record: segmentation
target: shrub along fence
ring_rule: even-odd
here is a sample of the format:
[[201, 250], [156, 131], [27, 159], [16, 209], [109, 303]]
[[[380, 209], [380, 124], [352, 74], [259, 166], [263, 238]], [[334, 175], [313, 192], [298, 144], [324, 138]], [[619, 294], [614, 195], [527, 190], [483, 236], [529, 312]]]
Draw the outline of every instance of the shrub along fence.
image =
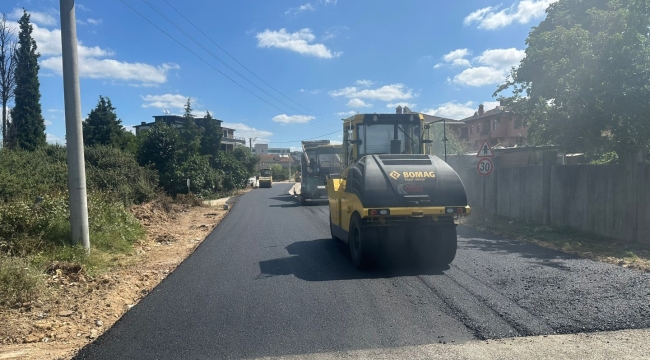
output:
[[475, 210], [488, 214], [529, 221], [554, 227], [569, 227], [626, 241], [634, 241], [650, 245], [650, 165], [640, 163], [635, 165], [556, 165], [557, 153], [553, 151], [544, 152], [542, 164], [538, 166], [506, 167], [501, 165], [499, 154], [494, 159], [494, 171], [488, 176], [484, 177], [477, 174], [476, 167], [451, 159], [450, 164], [461, 177], [467, 193], [469, 205]]

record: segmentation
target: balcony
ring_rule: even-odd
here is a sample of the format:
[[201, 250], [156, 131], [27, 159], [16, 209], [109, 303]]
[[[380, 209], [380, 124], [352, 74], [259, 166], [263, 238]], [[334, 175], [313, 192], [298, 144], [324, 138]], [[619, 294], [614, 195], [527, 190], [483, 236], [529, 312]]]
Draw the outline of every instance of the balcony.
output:
[[221, 142], [224, 144], [236, 144], [234, 143], [246, 144], [246, 138], [242, 137], [238, 137], [233, 135], [229, 135], [223, 134]]

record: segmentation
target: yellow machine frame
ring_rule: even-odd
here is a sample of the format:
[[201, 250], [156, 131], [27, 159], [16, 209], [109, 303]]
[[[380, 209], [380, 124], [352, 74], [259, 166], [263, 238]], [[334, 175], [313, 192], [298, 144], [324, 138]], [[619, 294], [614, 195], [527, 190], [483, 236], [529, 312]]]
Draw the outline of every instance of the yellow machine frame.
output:
[[[387, 216], [369, 214], [372, 209], [363, 207], [359, 198], [354, 194], [345, 192], [347, 174], [349, 169], [358, 159], [357, 147], [350, 143], [350, 140], [358, 139], [358, 125], [363, 124], [365, 114], [359, 114], [343, 120], [343, 143], [344, 169], [341, 174], [341, 178], [334, 178], [328, 179], [327, 186], [329, 201], [331, 223], [335, 228], [334, 233], [338, 228], [344, 232], [339, 232], [338, 237], [347, 242], [347, 234], [350, 230], [351, 217], [356, 213], [361, 218], [373, 218], [380, 224]], [[388, 208], [391, 217], [401, 216], [428, 219], [438, 222], [440, 215], [448, 218], [447, 207], [399, 207], [397, 208]], [[424, 115], [415, 113], [409, 115], [417, 117], [422, 130], [424, 125]], [[465, 206], [462, 212], [463, 215], [468, 215], [472, 212], [470, 206]], [[416, 153], [425, 154], [425, 144], [420, 141], [421, 150]]]

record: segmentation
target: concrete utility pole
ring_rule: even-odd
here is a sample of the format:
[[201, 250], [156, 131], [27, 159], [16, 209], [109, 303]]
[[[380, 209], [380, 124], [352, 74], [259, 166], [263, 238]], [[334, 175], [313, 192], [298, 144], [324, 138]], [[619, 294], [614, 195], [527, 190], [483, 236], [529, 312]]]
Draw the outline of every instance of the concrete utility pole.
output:
[[254, 138], [249, 138], [249, 148], [252, 153], [252, 141], [256, 140], [258, 138], [256, 137]]
[[77, 40], [76, 27], [75, 5], [74, 0], [60, 0], [61, 35], [64, 91], [66, 127], [66, 139], [67, 155], [69, 199], [71, 232], [73, 244], [81, 243], [85, 250], [90, 251], [85, 168], [85, 162], [82, 130], [79, 75], [78, 70]]

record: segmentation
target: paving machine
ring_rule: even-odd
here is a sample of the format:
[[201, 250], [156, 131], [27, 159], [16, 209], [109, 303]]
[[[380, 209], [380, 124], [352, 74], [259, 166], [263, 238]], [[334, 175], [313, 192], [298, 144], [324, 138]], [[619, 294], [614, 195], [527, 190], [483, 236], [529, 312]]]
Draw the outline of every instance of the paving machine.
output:
[[260, 170], [260, 175], [258, 181], [259, 186], [260, 188], [264, 187], [271, 188], [272, 186], [272, 174], [271, 169], [267, 168], [265, 168]]
[[302, 141], [301, 174], [301, 189], [300, 200], [302, 205], [306, 205], [308, 200], [327, 199], [327, 178], [332, 174], [340, 174], [342, 162], [341, 157], [342, 145], [332, 145], [329, 140], [318, 140], [316, 141]]
[[420, 113], [402, 114], [358, 114], [343, 120], [343, 170], [339, 176], [331, 176], [327, 182], [330, 216], [330, 226], [332, 237], [348, 243], [352, 261], [357, 268], [366, 268], [374, 264], [379, 249], [396, 247], [407, 252], [421, 265], [439, 267], [447, 265], [456, 257], [457, 237], [455, 220], [460, 215], [467, 215], [471, 213], [463, 183], [455, 171], [439, 157], [425, 154], [425, 146], [433, 141], [425, 138], [427, 124]]

